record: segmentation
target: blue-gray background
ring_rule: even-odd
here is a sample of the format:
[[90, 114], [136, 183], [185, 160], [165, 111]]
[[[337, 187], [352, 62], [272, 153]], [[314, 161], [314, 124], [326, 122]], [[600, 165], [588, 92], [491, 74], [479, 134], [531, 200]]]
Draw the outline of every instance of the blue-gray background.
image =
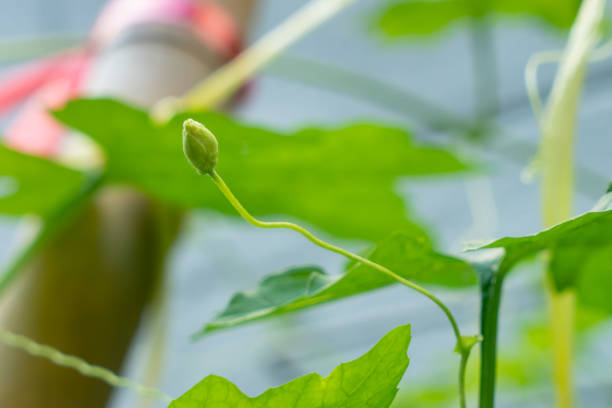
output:
[[[283, 320], [259, 324], [218, 334], [197, 343], [191, 343], [188, 336], [224, 305], [232, 292], [251, 288], [261, 276], [291, 265], [316, 263], [337, 271], [343, 260], [319, 250], [291, 232], [255, 230], [237, 220], [222, 219], [211, 213], [192, 217], [170, 262], [170, 315], [166, 364], [160, 387], [174, 397], [211, 372], [227, 377], [251, 395], [304, 373], [316, 371], [326, 375], [338, 362], [349, 360], [361, 354], [392, 327], [408, 322], [413, 325], [413, 340], [410, 350], [411, 364], [402, 387], [413, 393], [425, 384], [446, 383], [453, 386], [456, 357], [452, 352], [453, 340], [442, 314], [425, 300], [398, 287], [305, 312]], [[458, 252], [466, 241], [535, 232], [540, 224], [537, 182], [525, 183], [521, 178], [535, 151], [526, 151], [521, 160], [510, 159], [508, 142], [520, 141], [536, 146], [539, 134], [526, 98], [523, 82], [523, 70], [528, 57], [536, 51], [561, 48], [565, 42], [562, 33], [544, 28], [530, 19], [500, 21], [494, 31], [503, 111], [497, 120], [507, 133], [496, 146], [497, 153], [480, 154], [478, 149], [464, 148], [467, 155], [476, 153], [489, 162], [487, 175], [475, 175], [467, 179], [412, 180], [397, 186], [417, 214], [433, 229], [442, 249]], [[455, 112], [472, 115], [473, 74], [469, 36], [461, 25], [453, 26], [446, 34], [427, 39], [390, 45], [367, 33], [370, 14], [379, 1], [362, 0], [293, 47], [290, 53], [376, 77], [398, 88], [414, 91]], [[304, 125], [343, 123], [364, 119], [387, 121], [413, 129], [419, 140], [449, 141], [427, 131], [409, 120], [368, 103], [280, 78], [270, 71], [259, 77], [251, 97], [237, 114], [253, 122], [281, 129], [294, 129]], [[16, 37], [61, 32], [86, 33], [104, 1], [98, 0], [0, 0], [0, 43]], [[606, 178], [612, 175], [610, 130], [612, 105], [612, 60], [592, 65], [580, 114], [577, 150], [579, 163]], [[545, 310], [536, 270], [527, 268], [510, 279], [502, 308], [501, 348], [510, 360], [520, 361], [519, 327], [544, 321]], [[612, 349], [605, 347], [612, 335], [612, 326], [604, 325], [581, 341], [576, 374], [584, 407], [612, 406]], [[256, 38], [274, 26], [304, 2], [296, 0], [262, 0], [250, 38]], [[513, 407], [520, 403], [531, 408], [553, 406], [548, 385], [519, 392], [520, 380], [505, 387], [498, 406]], [[465, 332], [477, 332], [478, 298], [474, 289], [463, 293], [441, 291], [441, 295], [458, 313]], [[576, 212], [587, 210], [606, 185], [583, 184], [587, 193], [576, 195]], [[5, 260], [14, 229], [12, 220], [0, 220], [0, 261]], [[136, 347], [125, 372], [136, 379], [141, 378], [145, 355], [142, 347]], [[115, 398], [114, 408], [135, 406], [134, 396], [120, 391]], [[551, 81], [554, 69], [545, 67], [540, 77], [544, 90]], [[348, 243], [349, 247], [362, 248], [359, 243]]]

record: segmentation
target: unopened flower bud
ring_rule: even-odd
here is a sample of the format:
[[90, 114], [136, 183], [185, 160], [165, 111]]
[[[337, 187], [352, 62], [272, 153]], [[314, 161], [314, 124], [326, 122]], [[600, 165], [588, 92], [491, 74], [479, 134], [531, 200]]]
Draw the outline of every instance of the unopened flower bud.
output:
[[202, 124], [192, 119], [189, 119], [184, 122], [183, 129], [183, 150], [187, 159], [194, 168], [201, 174], [208, 174], [212, 172], [217, 163], [218, 155], [218, 143], [213, 133]]

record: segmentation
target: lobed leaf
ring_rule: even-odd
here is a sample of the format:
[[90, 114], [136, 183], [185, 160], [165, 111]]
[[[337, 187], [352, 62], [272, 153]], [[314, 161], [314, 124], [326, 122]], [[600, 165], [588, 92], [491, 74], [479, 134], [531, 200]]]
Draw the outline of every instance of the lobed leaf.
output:
[[169, 408], [290, 408], [384, 408], [390, 406], [398, 390], [398, 385], [409, 364], [407, 353], [410, 340], [410, 326], [400, 326], [387, 334], [369, 351], [358, 359], [338, 366], [328, 377], [324, 378], [317, 374], [310, 374], [294, 380], [279, 387], [273, 388], [256, 397], [249, 397], [243, 393], [229, 380], [213, 375], [207, 377], [169, 405]]
[[[222, 312], [202, 330], [201, 334], [232, 327], [257, 320], [340, 299], [381, 288], [394, 283], [393, 279], [369, 267], [359, 264], [353, 264], [343, 275], [329, 275], [317, 267], [305, 267], [295, 268], [265, 277], [253, 291], [236, 294]], [[470, 265], [458, 259], [436, 253], [423, 235], [417, 234], [396, 233], [379, 243], [368, 258], [390, 268], [403, 277], [414, 281], [458, 287], [476, 284], [475, 274]]]
[[42, 158], [24, 154], [0, 145], [0, 213], [15, 215], [32, 214], [40, 215], [44, 217], [50, 214], [71, 197], [83, 186], [85, 175], [79, 172]]
[[[188, 116], [206, 125], [219, 139], [219, 171], [243, 203], [254, 215], [287, 214], [308, 222], [339, 236], [370, 239], [378, 239], [397, 229], [419, 231], [420, 227], [406, 217], [404, 203], [394, 191], [394, 185], [401, 177], [451, 173], [466, 170], [467, 166], [447, 151], [437, 148], [416, 145], [407, 132], [373, 124], [359, 124], [333, 129], [308, 128], [289, 135], [240, 124], [224, 115], [213, 113], [195, 113]], [[203, 207], [235, 215], [234, 211], [210, 181], [196, 174], [186, 161], [181, 148], [181, 123], [187, 116], [182, 116], [161, 127], [153, 124], [146, 112], [109, 100], [79, 100], [71, 102], [55, 115], [64, 123], [91, 136], [106, 152], [108, 173], [111, 182], [130, 183], [168, 202], [187, 207]]]

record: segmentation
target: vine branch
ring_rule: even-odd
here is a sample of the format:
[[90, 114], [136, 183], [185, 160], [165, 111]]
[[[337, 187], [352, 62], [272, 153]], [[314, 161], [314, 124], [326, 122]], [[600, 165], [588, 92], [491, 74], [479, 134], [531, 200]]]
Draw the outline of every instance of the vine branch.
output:
[[172, 403], [172, 398], [166, 394], [154, 388], [146, 387], [130, 379], [119, 376], [104, 367], [93, 365], [78, 357], [66, 354], [50, 346], [41, 344], [25, 336], [19, 335], [4, 329], [0, 329], [0, 344], [22, 350], [32, 356], [44, 358], [57, 365], [74, 369], [84, 376], [92, 378], [98, 379], [114, 387], [129, 389], [147, 398], [153, 398], [167, 404]]
[[472, 346], [478, 342], [478, 338], [462, 336], [455, 318], [446, 305], [432, 293], [426, 289], [402, 277], [388, 268], [361, 256], [322, 240], [303, 227], [293, 223], [284, 221], [276, 222], [267, 222], [259, 220], [249, 213], [233, 193], [215, 169], [218, 157], [218, 142], [213, 133], [200, 123], [189, 118], [184, 124], [183, 133], [183, 148], [186, 158], [199, 174], [209, 176], [227, 200], [245, 221], [256, 227], [263, 228], [281, 228], [290, 229], [299, 233], [317, 246], [343, 256], [350, 260], [366, 265], [425, 296], [435, 303], [443, 311], [449, 322], [457, 341], [456, 350], [461, 356], [461, 361], [459, 373], [459, 388], [462, 408], [466, 408], [465, 395], [465, 369]]

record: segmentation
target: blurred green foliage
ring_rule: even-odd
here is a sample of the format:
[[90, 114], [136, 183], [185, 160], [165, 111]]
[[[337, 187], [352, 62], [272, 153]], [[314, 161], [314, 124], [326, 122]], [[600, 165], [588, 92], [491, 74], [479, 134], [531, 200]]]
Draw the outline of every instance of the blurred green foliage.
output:
[[557, 28], [566, 29], [570, 27], [577, 13], [581, 0], [429, 0], [409, 0], [386, 2], [376, 14], [374, 25], [377, 31], [389, 38], [403, 38], [418, 35], [428, 35], [446, 29], [450, 24], [468, 19], [472, 17], [506, 17], [511, 16], [530, 17], [546, 23]]
[[0, 145], [0, 213], [16, 215], [35, 214], [47, 217], [77, 194], [85, 181], [85, 174], [66, 168], [49, 160], [24, 154]]
[[195, 113], [181, 116], [162, 126], [154, 125], [146, 112], [109, 100], [77, 100], [70, 103], [55, 116], [67, 125], [92, 137], [105, 151], [107, 180], [112, 183], [129, 183], [167, 202], [188, 208], [197, 207], [209, 208], [234, 216], [235, 212], [217, 190], [194, 171], [184, 158], [180, 137], [183, 122], [188, 116], [206, 125], [219, 139], [219, 161], [217, 169], [250, 211], [256, 216], [286, 214], [303, 220], [338, 236], [376, 241], [394, 230], [422, 231], [420, 227], [406, 217], [405, 203], [395, 192], [395, 183], [403, 177], [453, 173], [467, 170], [467, 165], [444, 149], [417, 145], [405, 131], [374, 124], [355, 124], [332, 129], [306, 128], [290, 135], [244, 124], [218, 113]]

